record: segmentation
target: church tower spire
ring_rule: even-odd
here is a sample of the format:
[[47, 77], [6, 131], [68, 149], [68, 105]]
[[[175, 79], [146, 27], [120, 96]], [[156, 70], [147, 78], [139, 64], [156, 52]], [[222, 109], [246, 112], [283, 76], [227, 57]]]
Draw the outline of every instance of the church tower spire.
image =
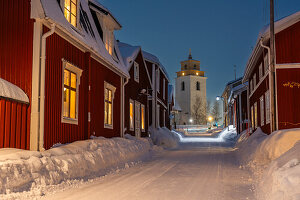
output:
[[191, 47], [189, 50], [189, 55], [188, 59], [191, 60], [192, 58], [191, 51]]

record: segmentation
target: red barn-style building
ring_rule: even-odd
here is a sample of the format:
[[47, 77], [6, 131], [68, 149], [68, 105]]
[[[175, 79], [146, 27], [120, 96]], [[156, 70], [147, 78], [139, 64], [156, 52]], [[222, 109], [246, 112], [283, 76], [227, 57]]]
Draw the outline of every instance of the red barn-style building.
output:
[[[248, 81], [249, 85], [249, 106], [251, 125], [253, 132], [257, 127], [261, 127], [264, 132], [269, 134], [273, 131], [271, 127], [274, 125], [275, 130], [295, 128], [300, 128], [300, 107], [298, 105], [300, 94], [300, 21], [300, 12], [298, 12], [275, 22], [275, 70], [274, 75], [269, 69], [269, 50], [270, 36], [269, 27], [265, 27], [259, 35], [258, 40], [247, 64], [243, 80], [244, 82]], [[274, 97], [270, 93], [270, 89], [274, 86]], [[271, 110], [272, 106], [275, 111], [273, 116]], [[274, 82], [270, 79], [273, 75]], [[274, 102], [270, 100], [274, 98]]]
[[66, 143], [90, 138], [91, 135], [109, 137], [122, 136], [124, 132], [123, 128], [124, 114], [124, 105], [122, 99], [124, 95], [124, 85], [129, 76], [128, 72], [123, 61], [114, 37], [114, 30], [121, 30], [121, 25], [105, 7], [93, 0], [2, 0], [0, 8], [0, 24], [1, 28], [0, 35], [0, 78], [17, 90], [21, 90], [28, 96], [28, 101], [21, 101], [6, 94], [1, 96], [3, 88], [0, 88], [0, 147], [14, 147], [33, 150], [42, 150], [51, 148], [55, 143]]
[[125, 133], [130, 134], [137, 137], [144, 137], [149, 136], [148, 132], [149, 124], [149, 99], [148, 97], [152, 89], [149, 72], [144, 59], [141, 47], [137, 46], [132, 46], [126, 43], [118, 42], [119, 48], [128, 71], [130, 76], [128, 83], [126, 83], [125, 88], [125, 120], [124, 124], [125, 128]]

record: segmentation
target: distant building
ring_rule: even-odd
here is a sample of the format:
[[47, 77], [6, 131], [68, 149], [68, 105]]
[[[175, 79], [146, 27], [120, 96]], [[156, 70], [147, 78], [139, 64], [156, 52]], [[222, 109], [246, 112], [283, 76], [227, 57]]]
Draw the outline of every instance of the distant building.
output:
[[248, 83], [242, 84], [242, 77], [235, 80], [228, 82], [226, 86], [222, 95], [223, 103], [223, 118], [225, 127], [232, 125], [236, 128], [238, 133], [240, 133], [248, 128], [248, 124], [247, 95], [247, 87]]
[[178, 117], [175, 122], [180, 125], [187, 124], [206, 124], [206, 81], [207, 77], [204, 76], [204, 71], [200, 71], [200, 61], [194, 60], [190, 52], [187, 60], [181, 62], [181, 71], [177, 72], [176, 85], [175, 84], [176, 92], [176, 103], [178, 103], [182, 110], [182, 111], [178, 113]]

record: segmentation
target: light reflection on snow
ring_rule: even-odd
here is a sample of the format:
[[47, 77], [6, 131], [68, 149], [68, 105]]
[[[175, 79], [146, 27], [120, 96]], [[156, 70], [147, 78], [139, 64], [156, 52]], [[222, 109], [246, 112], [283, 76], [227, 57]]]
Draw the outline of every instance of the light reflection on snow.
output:
[[200, 137], [202, 136], [194, 137], [183, 137], [182, 134], [179, 133], [173, 130], [171, 131], [174, 133], [179, 137], [181, 143], [189, 143], [206, 142], [217, 142], [217, 143], [221, 142], [225, 142], [226, 140], [226, 136], [228, 136], [230, 134], [236, 134], [236, 129], [231, 126], [230, 126], [228, 131], [228, 128], [223, 129], [219, 134], [218, 137]]

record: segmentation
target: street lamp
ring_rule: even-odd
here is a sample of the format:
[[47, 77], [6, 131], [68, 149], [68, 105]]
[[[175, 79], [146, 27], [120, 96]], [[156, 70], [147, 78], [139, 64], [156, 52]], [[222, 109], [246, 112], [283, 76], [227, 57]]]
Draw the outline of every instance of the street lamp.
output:
[[190, 117], [189, 121], [192, 125], [193, 122], [193, 119], [191, 118]]

